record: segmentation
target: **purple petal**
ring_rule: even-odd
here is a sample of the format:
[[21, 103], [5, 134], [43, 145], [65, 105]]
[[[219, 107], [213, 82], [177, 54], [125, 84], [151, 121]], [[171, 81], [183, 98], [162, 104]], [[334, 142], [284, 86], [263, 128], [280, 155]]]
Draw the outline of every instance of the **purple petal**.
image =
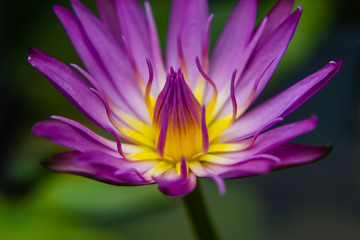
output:
[[184, 157], [182, 157], [180, 165], [180, 177], [183, 178], [187, 178], [188, 174], [188, 166], [186, 161]]
[[233, 11], [217, 43], [211, 58], [211, 76], [220, 88], [223, 86], [225, 81], [229, 81], [232, 72], [239, 67], [239, 62], [249, 42], [252, 35], [255, 22], [257, 4], [255, 0], [241, 0], [237, 5]]
[[[233, 75], [230, 85], [230, 91], [231, 93], [229, 97], [223, 99], [225, 99], [225, 100], [222, 105], [220, 101], [219, 102], [217, 107], [222, 106], [222, 107], [219, 111], [217, 118], [220, 119], [226, 116], [231, 112], [228, 112], [232, 110], [233, 114], [234, 112], [234, 105], [235, 101], [239, 111], [238, 114], [238, 118], [248, 109], [255, 100], [256, 98], [256, 94], [259, 87], [260, 81], [262, 80], [263, 76], [267, 74], [271, 69], [271, 68], [275, 61], [275, 59], [274, 59], [267, 64], [269, 65], [264, 65], [261, 69], [259, 68], [255, 76], [253, 76], [251, 90], [245, 102], [242, 102], [241, 105], [237, 105], [237, 99], [240, 98], [236, 95], [238, 91], [237, 88], [239, 82], [236, 82], [235, 85], [234, 89], [232, 89], [234, 80], [233, 79]], [[236, 118], [236, 116], [234, 116], [234, 121]], [[232, 109], [229, 107], [232, 106]]]
[[272, 154], [280, 159], [280, 162], [274, 163], [274, 168], [280, 168], [294, 166], [309, 163], [318, 160], [323, 157], [327, 155], [331, 150], [331, 146], [312, 146], [299, 144], [289, 143], [285, 143], [275, 148], [274, 148], [267, 152], [268, 154]]
[[295, 12], [288, 17], [274, 32], [263, 45], [256, 54], [256, 55], [251, 58], [248, 64], [249, 64], [243, 75], [239, 81], [236, 94], [239, 106], [243, 105], [249, 97], [251, 93], [254, 83], [254, 76], [257, 76], [259, 69], [265, 69], [272, 62], [273, 62], [269, 68], [260, 80], [256, 93], [256, 98], [260, 94], [266, 85], [279, 63], [292, 37], [295, 30], [301, 14], [301, 8], [298, 8]]
[[209, 53], [210, 35], [210, 29], [211, 25], [214, 15], [215, 14], [210, 14], [207, 20], [204, 33], [203, 32], [202, 43], [202, 58], [201, 56], [202, 62], [208, 63], [209, 61]]
[[183, 178], [177, 174], [178, 173], [174, 170], [170, 170], [166, 172], [158, 179], [156, 179], [156, 181], [159, 185], [158, 186], [159, 191], [163, 193], [172, 197], [180, 197], [185, 195], [191, 192], [195, 189], [196, 185], [196, 177], [193, 173], [187, 174], [187, 178]]
[[116, 40], [112, 35], [92, 13], [82, 4], [76, 0], [71, 0], [73, 7], [86, 33], [97, 52], [100, 58], [107, 70], [124, 102], [128, 104], [134, 112], [138, 118], [149, 123], [150, 122], [147, 110], [140, 87], [137, 84], [128, 57], [121, 48]]
[[267, 173], [271, 171], [273, 165], [273, 161], [263, 158], [259, 157], [259, 158], [233, 165], [228, 166], [216, 164], [208, 164], [206, 167], [207, 171], [209, 171], [217, 174], [223, 178], [238, 178], [245, 177]]
[[[216, 164], [209, 164], [206, 166], [206, 170], [217, 174], [225, 178], [237, 178], [250, 176], [255, 175], [263, 174], [286, 167], [288, 167], [305, 164], [315, 161], [323, 157], [328, 154], [331, 150], [331, 146], [312, 146], [299, 144], [289, 143], [285, 143], [263, 154], [257, 156], [255, 155], [253, 159], [237, 164], [232, 165], [228, 166]], [[263, 158], [262, 155], [268, 155], [278, 159], [275, 161], [270, 158]]]
[[120, 44], [122, 40], [121, 35], [122, 35], [120, 26], [119, 24], [115, 6], [114, 0], [96, 0], [97, 8], [102, 21], [105, 27], [107, 27], [117, 40], [118, 40]]
[[92, 92], [89, 88], [90, 87], [84, 79], [82, 78], [69, 67], [54, 59], [35, 49], [30, 49], [29, 52], [28, 62], [46, 76], [53, 85], [74, 105], [86, 116], [91, 120], [104, 129], [108, 128], [112, 128], [112, 125], [107, 117], [106, 110], [101, 102]]
[[165, 71], [163, 58], [161, 50], [160, 43], [156, 26], [154, 18], [152, 12], [150, 4], [147, 0], [145, 3], [145, 9], [148, 26], [149, 30], [152, 55], [154, 64], [155, 72], [155, 79], [157, 83], [156, 95], [156, 97], [163, 87], [165, 83], [166, 75]]
[[295, 0], [279, 0], [277, 3], [269, 13], [267, 16], [268, 20], [268, 22], [264, 31], [259, 41], [258, 46], [261, 46], [273, 32], [290, 14], [294, 5]]
[[201, 121], [202, 139], [202, 147], [204, 155], [208, 150], [209, 148], [209, 141], [208, 132], [206, 124], [206, 108], [203, 104], [201, 116]]
[[[263, 153], [284, 143], [293, 139], [294, 138], [306, 133], [312, 130], [316, 127], [317, 121], [317, 117], [315, 116], [310, 117], [310, 118], [300, 121], [284, 125], [270, 130], [259, 135], [256, 140], [252, 145], [252, 146], [245, 150], [234, 153], [226, 154], [221, 154], [220, 156], [238, 160], [238, 161], [242, 161], [257, 154]], [[245, 142], [252, 140], [250, 139], [246, 139]]]
[[341, 66], [342, 62], [341, 60], [336, 63], [332, 61], [321, 69], [290, 87], [249, 112], [240, 118], [222, 134], [221, 138], [224, 141], [232, 141], [236, 139], [246, 138], [254, 134], [257, 130], [262, 128], [270, 122], [279, 117], [283, 118], [285, 117], [300, 106], [328, 83], [331, 78], [337, 73]]
[[[206, 171], [215, 173], [225, 178], [237, 178], [268, 173], [268, 172], [286, 167], [288, 167], [305, 164], [315, 161], [323, 157], [329, 153], [332, 147], [328, 146], [312, 146], [299, 144], [289, 143], [285, 143], [281, 145], [268, 151], [264, 154], [259, 155], [255, 155], [253, 159], [236, 164], [228, 166], [216, 164], [209, 164], [205, 167]], [[273, 157], [279, 159], [275, 161], [270, 158], [264, 158], [265, 155], [273, 156]]]
[[217, 175], [213, 175], [212, 178], [214, 180], [218, 187], [219, 193], [221, 195], [225, 195], [226, 191], [226, 188], [225, 183], [223, 177]]
[[128, 48], [129, 48], [136, 64], [137, 68], [141, 75], [143, 79], [147, 79], [148, 72], [147, 69], [146, 58], [152, 61], [152, 57], [150, 44], [149, 31], [147, 27], [147, 22], [143, 11], [138, 1], [130, 0], [115, 0], [115, 4], [119, 23], [120, 24], [123, 36], [126, 40]]
[[173, 66], [177, 70], [180, 66], [180, 61], [178, 53], [178, 37], [182, 38], [181, 39], [184, 56], [187, 66], [190, 86], [193, 88], [197, 80], [198, 72], [195, 62], [196, 56], [201, 56], [203, 37], [206, 26], [208, 15], [209, 15], [208, 10], [207, 0], [174, 0], [172, 4], [169, 27], [168, 31], [166, 51], [167, 55], [167, 67]]
[[[220, 115], [217, 116], [220, 118], [227, 115], [231, 111], [230, 104], [234, 100], [229, 97], [225, 98], [228, 94], [229, 81], [230, 81], [229, 73], [235, 70], [228, 68], [225, 72], [226, 66], [219, 71], [214, 72], [215, 77], [218, 81], [222, 80], [222, 83], [217, 85], [218, 89], [222, 89], [220, 95], [224, 95], [225, 97], [220, 97], [216, 104], [215, 111], [217, 115], [220, 112]], [[255, 48], [260, 37], [267, 23], [267, 18], [264, 18], [262, 22], [259, 25], [257, 29], [254, 33], [250, 41], [237, 64], [236, 69], [238, 76], [242, 76], [243, 73], [246, 68], [248, 60], [249, 60], [253, 53], [254, 48]], [[238, 78], [235, 85], [238, 85]], [[206, 96], [210, 95], [207, 91]], [[263, 70], [259, 70], [260, 73]]]
[[[79, 152], [85, 152], [94, 150], [106, 153], [115, 157], [119, 157], [119, 154], [117, 150], [116, 143], [107, 139], [105, 139], [83, 126], [76, 122], [72, 121], [73, 126], [64, 122], [52, 121], [43, 121], [38, 123], [34, 126], [32, 130], [32, 134], [36, 136], [46, 138], [51, 141], [64, 146], [75, 150]], [[70, 121], [72, 120], [64, 119], [66, 121]]]
[[166, 101], [165, 100], [162, 114], [162, 118], [161, 127], [158, 139], [157, 148], [157, 152], [160, 156], [164, 157], [164, 153], [166, 141], [167, 131], [168, 131], [169, 113], [169, 109], [170, 107], [168, 101]]
[[[202, 164], [198, 163], [196, 164], [192, 163], [192, 164], [190, 167], [190, 168], [194, 174], [198, 177], [205, 178], [212, 178], [217, 185], [218, 187], [219, 193], [220, 195], [224, 195], [226, 191], [226, 187], [223, 179], [220, 175], [220, 173], [218, 170], [223, 167], [220, 165], [219, 164], [220, 168], [217, 168], [214, 172], [209, 166], [209, 168], [205, 166], [205, 168]], [[212, 166], [215, 164], [207, 164], [210, 166]]]
[[112, 80], [98, 54], [90, 41], [83, 28], [78, 18], [72, 13], [66, 9], [62, 7], [58, 6], [54, 6], [54, 11], [57, 16], [62, 23], [73, 45], [85, 66], [97, 82], [98, 85], [105, 91], [107, 96], [111, 99], [112, 102], [116, 103], [119, 108], [128, 113], [133, 114], [132, 110], [126, 104], [123, 97], [119, 93], [116, 88]]
[[113, 157], [102, 152], [92, 151], [84, 153], [76, 152], [67, 152], [58, 154], [43, 162], [44, 167], [56, 172], [62, 172], [85, 176], [96, 180], [116, 185], [123, 185], [127, 186], [136, 185], [141, 185], [153, 183], [153, 180], [145, 179], [142, 175], [154, 165], [150, 162], [132, 162], [119, 158]]

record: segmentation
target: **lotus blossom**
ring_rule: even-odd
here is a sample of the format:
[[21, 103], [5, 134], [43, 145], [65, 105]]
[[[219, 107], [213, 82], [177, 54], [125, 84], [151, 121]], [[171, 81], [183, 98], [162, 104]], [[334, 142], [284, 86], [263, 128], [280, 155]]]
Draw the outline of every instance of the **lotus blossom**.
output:
[[207, 0], [173, 0], [169, 24], [164, 61], [150, 4], [146, 0], [144, 10], [136, 0], [96, 0], [100, 17], [99, 19], [77, 0], [71, 0], [75, 14], [60, 6], [54, 6], [54, 11], [64, 27], [86, 70], [75, 64], [66, 65], [33, 48], [29, 50], [28, 62], [47, 77], [50, 82], [88, 118], [98, 126], [113, 136], [113, 141], [101, 136], [75, 121], [61, 116], [51, 116], [52, 120], [39, 122], [34, 127], [31, 133], [74, 150], [56, 155], [44, 162], [44, 166], [50, 170], [81, 175], [111, 184], [130, 186], [152, 184], [156, 183], [163, 194], [176, 197], [183, 196], [194, 190], [198, 177], [214, 179], [221, 193], [225, 192], [224, 179], [264, 174], [280, 168], [309, 163], [322, 157], [330, 151], [329, 146], [312, 146], [287, 142], [298, 136], [313, 130], [318, 122], [316, 116], [293, 123], [273, 127], [325, 86], [338, 71], [342, 61], [332, 61], [316, 72], [254, 108], [249, 108], [262, 92], [278, 65], [294, 33], [302, 11], [301, 6], [292, 12], [294, 0], [280, 0], [263, 20], [255, 27], [257, 0], [240, 0], [234, 9], [209, 57], [209, 33], [213, 14], [209, 15]]

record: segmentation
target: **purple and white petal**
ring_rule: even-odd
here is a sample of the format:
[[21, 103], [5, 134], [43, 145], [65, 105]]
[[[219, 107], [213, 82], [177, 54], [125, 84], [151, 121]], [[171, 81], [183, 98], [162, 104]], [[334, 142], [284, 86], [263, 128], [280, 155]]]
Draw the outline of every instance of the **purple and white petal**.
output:
[[147, 78], [148, 74], [146, 59], [153, 60], [151, 49], [149, 34], [149, 31], [144, 13], [138, 1], [130, 0], [114, 0], [118, 18], [118, 21], [122, 30], [122, 34], [128, 48], [129, 53], [133, 59], [137, 72], [138, 70], [144, 82]]
[[[256, 155], [251, 159], [237, 164], [231, 165], [211, 164], [207, 164], [203, 167], [208, 172], [215, 173], [225, 178], [238, 178], [268, 173], [268, 172], [288, 167], [291, 167], [310, 163], [320, 159], [328, 154], [331, 150], [331, 146], [313, 146], [291, 143], [285, 143], [283, 144], [264, 153], [265, 154]], [[263, 158], [267, 155], [274, 157], [272, 158]]]
[[285, 90], [247, 113], [240, 118], [219, 137], [224, 141], [232, 141], [252, 136], [257, 130], [262, 128], [272, 122], [279, 117], [283, 118], [285, 117], [296, 109], [326, 85], [330, 80], [340, 69], [342, 63], [341, 59], [337, 62], [332, 61], [321, 69]]
[[[224, 195], [226, 191], [226, 188], [223, 177], [219, 175], [221, 175], [222, 174], [218, 171], [214, 171], [205, 166], [204, 166], [197, 161], [196, 162], [192, 162], [189, 167], [194, 174], [198, 177], [207, 178], [212, 178], [217, 185], [218, 187], [219, 193], [220, 195]], [[209, 165], [213, 165], [215, 164], [211, 164]]]
[[143, 100], [143, 95], [140, 84], [135, 77], [128, 57], [117, 41], [113, 36], [95, 16], [82, 4], [76, 0], [72, 0], [72, 5], [90, 41], [93, 45], [104, 66], [105, 66], [119, 94], [122, 98], [124, 104], [127, 104], [136, 116], [149, 124], [150, 122], [146, 106]]
[[80, 58], [88, 70], [90, 74], [94, 79], [97, 83], [96, 85], [101, 87], [104, 92], [106, 92], [106, 96], [110, 98], [112, 102], [117, 103], [117, 106], [125, 112], [129, 114], [133, 114], [132, 110], [126, 104], [123, 97], [119, 93], [116, 88], [106, 68], [88, 37], [85, 32], [84, 29], [79, 20], [73, 13], [66, 9], [60, 6], [54, 6], [53, 8], [55, 13], [63, 25], [72, 43]]
[[[241, 56], [241, 57], [237, 63], [236, 68], [237, 75], [240, 76], [239, 79], [238, 77], [236, 83], [237, 85], [239, 80], [243, 73], [246, 69], [247, 63], [253, 53], [254, 48], [255, 48], [262, 33], [267, 23], [267, 18], [264, 18], [262, 22], [259, 25], [257, 29], [254, 33], [249, 43]], [[224, 76], [226, 75], [220, 76], [223, 74], [220, 72], [218, 72], [218, 79], [223, 79], [224, 81], [222, 85], [218, 84], [218, 88], [222, 90], [219, 95], [218, 102], [217, 100], [215, 110], [215, 115], [219, 118], [227, 115], [231, 109], [227, 108], [223, 109], [224, 105], [228, 107], [232, 101], [232, 96], [229, 97], [229, 93], [228, 89], [229, 87], [229, 83], [231, 78]], [[259, 70], [258, 76], [262, 76], [260, 75], [265, 73], [264, 72], [268, 70], [268, 66], [264, 66], [266, 68]], [[233, 72], [234, 69], [228, 69], [228, 71]], [[257, 87], [256, 82], [254, 82], [254, 87]], [[270, 62], [270, 66], [271, 64], [274, 62]], [[219, 116], [217, 114], [220, 112]], [[208, 93], [205, 94], [209, 95]], [[232, 87], [232, 83], [231, 84]]]
[[[218, 155], [224, 157], [238, 160], [239, 162], [251, 157], [257, 154], [263, 153], [282, 144], [295, 138], [312, 130], [316, 127], [317, 123], [317, 117], [315, 116], [310, 117], [310, 118], [300, 121], [288, 124], [272, 129], [261, 134], [257, 137], [255, 141], [250, 147], [245, 150], [233, 153], [221, 154]], [[242, 141], [243, 142], [254, 141], [250, 138]]]
[[232, 72], [239, 67], [239, 63], [243, 56], [243, 54], [252, 36], [255, 22], [257, 5], [256, 0], [240, 0], [231, 15], [219, 39], [216, 44], [214, 51], [211, 58], [211, 63], [210, 76], [218, 86], [220, 91], [230, 80]]
[[[249, 61], [248, 66], [244, 71], [243, 75], [240, 78], [238, 83], [236, 87], [236, 96], [238, 105], [241, 106], [245, 103], [251, 94], [254, 86], [254, 76], [258, 76], [259, 69], [267, 71], [263, 74], [256, 91], [255, 98], [260, 95], [260, 94], [268, 82], [273, 73], [277, 67], [293, 35], [299, 20], [301, 13], [301, 8], [298, 8], [295, 12], [288, 17], [271, 35], [268, 39], [256, 53]], [[231, 108], [231, 104], [228, 103], [225, 107], [224, 112], [229, 112], [232, 110], [226, 110]], [[266, 67], [272, 64], [269, 68]]]
[[157, 83], [157, 87], [153, 89], [153, 93], [157, 96], [163, 87], [165, 83], [166, 75], [164, 64], [163, 56], [162, 55], [158, 33], [155, 22], [152, 12], [150, 4], [147, 0], [145, 3], [145, 10], [147, 21], [150, 36], [150, 40], [152, 55], [152, 60], [154, 64], [155, 80]]
[[197, 81], [199, 73], [195, 63], [196, 56], [201, 56], [202, 50], [203, 36], [206, 26], [208, 16], [209, 16], [207, 0], [173, 0], [170, 16], [170, 21], [168, 31], [166, 50], [167, 56], [167, 69], [171, 66], [177, 69], [181, 66], [181, 60], [179, 57], [179, 51], [178, 47], [179, 39], [180, 37], [184, 58], [186, 65], [189, 85], [193, 89]]
[[279, 0], [277, 3], [268, 14], [267, 16], [268, 20], [268, 23], [258, 43], [258, 47], [260, 47], [267, 39], [273, 32], [290, 14], [294, 5], [295, 0]]
[[[236, 99], [239, 106], [244, 105], [251, 95], [254, 88], [254, 83], [259, 75], [259, 71], [264, 72], [261, 76], [261, 78], [256, 89], [255, 99], [259, 96], [267, 84], [277, 67], [291, 40], [301, 15], [301, 9], [300, 7], [286, 19], [269, 37], [267, 40], [249, 60], [248, 64], [242, 75], [238, 80], [236, 84]], [[227, 101], [221, 111], [222, 115], [232, 112], [232, 106], [230, 101]]]

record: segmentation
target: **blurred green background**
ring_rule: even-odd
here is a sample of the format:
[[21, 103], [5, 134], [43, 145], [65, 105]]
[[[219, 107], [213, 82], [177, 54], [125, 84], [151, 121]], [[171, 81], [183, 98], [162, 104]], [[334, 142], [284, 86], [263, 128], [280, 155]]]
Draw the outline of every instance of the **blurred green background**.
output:
[[[0, 80], [1, 117], [0, 204], [0, 239], [17, 240], [74, 239], [78, 240], [97, 239], [105, 240], [118, 239], [193, 239], [180, 199], [171, 199], [160, 194], [155, 186], [135, 187], [116, 187], [75, 176], [58, 174], [46, 171], [39, 165], [40, 161], [65, 149], [47, 141], [31, 136], [30, 129], [38, 121], [47, 119], [53, 114], [69, 117], [91, 127], [91, 123], [84, 117], [38, 72], [26, 63], [27, 48], [33, 46], [65, 63], [80, 63], [61, 25], [52, 12], [52, 5], [57, 4], [70, 8], [69, 2], [64, 0], [52, 1], [39, 0], [27, 1], [4, 1], [0, 9], [2, 46]], [[290, 116], [287, 121], [302, 119], [316, 113], [320, 119], [318, 129], [297, 139], [296, 142], [312, 144], [333, 143], [334, 149], [330, 156], [314, 164], [245, 179], [226, 180], [227, 192], [225, 196], [219, 196], [215, 184], [209, 180], [201, 180], [207, 205], [223, 239], [247, 239], [252, 240], [299, 239], [359, 239], [360, 233], [360, 108], [359, 104], [360, 46], [360, 19], [357, 6], [351, 1], [301, 0], [296, 3], [303, 6], [303, 15], [293, 41], [268, 87], [258, 103], [315, 71], [332, 59], [344, 58], [343, 68], [324, 89]], [[212, 26], [211, 41], [212, 47], [236, 1], [218, 1], [212, 0], [209, 8], [215, 15]], [[170, 1], [150, 0], [158, 27], [162, 46], [164, 46], [170, 5]], [[276, 1], [259, 1], [258, 18], [262, 18]], [[94, 0], [82, 0], [87, 5], [96, 13]]]

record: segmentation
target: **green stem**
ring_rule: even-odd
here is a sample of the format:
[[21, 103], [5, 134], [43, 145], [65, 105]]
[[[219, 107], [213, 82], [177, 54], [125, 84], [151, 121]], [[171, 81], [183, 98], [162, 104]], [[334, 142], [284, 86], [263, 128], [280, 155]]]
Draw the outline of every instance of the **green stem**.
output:
[[183, 201], [187, 210], [188, 216], [192, 224], [194, 232], [199, 240], [217, 240], [219, 239], [216, 233], [212, 223], [206, 210], [206, 208], [201, 192], [200, 187], [198, 181], [198, 184], [194, 191], [183, 198]]

